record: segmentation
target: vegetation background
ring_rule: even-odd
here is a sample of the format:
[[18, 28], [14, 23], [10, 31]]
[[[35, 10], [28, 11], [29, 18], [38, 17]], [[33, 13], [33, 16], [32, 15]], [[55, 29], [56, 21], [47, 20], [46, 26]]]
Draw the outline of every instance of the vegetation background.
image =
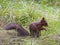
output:
[[[0, 0], [0, 45], [60, 45], [60, 0]], [[29, 29], [29, 24], [32, 22], [36, 22], [41, 20], [42, 17], [45, 17], [46, 21], [47, 19], [48, 24], [47, 31], [42, 31], [42, 36], [41, 36], [38, 38], [23, 37], [17, 37], [16, 33], [17, 35], [17, 32], [13, 30], [7, 31], [3, 29], [4, 26], [9, 23], [15, 22], [20, 24], [28, 31], [29, 31], [28, 27]], [[14, 37], [16, 38], [13, 38]]]

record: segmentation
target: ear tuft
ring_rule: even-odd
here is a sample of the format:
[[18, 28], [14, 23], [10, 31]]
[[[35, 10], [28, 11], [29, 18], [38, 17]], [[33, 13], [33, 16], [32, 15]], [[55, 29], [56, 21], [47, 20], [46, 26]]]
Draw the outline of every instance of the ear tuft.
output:
[[44, 18], [43, 16], [42, 20], [46, 19]]

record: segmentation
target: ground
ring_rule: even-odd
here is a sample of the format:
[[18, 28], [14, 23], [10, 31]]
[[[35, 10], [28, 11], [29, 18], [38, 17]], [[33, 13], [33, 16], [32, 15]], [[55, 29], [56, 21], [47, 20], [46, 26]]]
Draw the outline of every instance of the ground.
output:
[[60, 35], [58, 34], [54, 34], [56, 35], [52, 34], [43, 36], [41, 36], [38, 38], [31, 38], [30, 36], [24, 37], [19, 37], [17, 36], [17, 32], [13, 30], [8, 31], [4, 30], [1, 31], [0, 29], [0, 45], [60, 45]]

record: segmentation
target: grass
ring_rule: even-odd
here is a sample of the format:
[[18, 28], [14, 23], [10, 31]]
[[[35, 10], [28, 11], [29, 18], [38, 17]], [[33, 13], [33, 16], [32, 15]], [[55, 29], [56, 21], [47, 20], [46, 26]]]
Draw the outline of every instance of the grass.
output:
[[[19, 37], [17, 36], [17, 32], [13, 30], [5, 31], [7, 30], [0, 30], [0, 45], [60, 45], [60, 35], [57, 31], [53, 32], [52, 33], [53, 29], [50, 33], [49, 29], [47, 32], [43, 31], [42, 32], [42, 36], [41, 36], [38, 38], [31, 38], [30, 36], [24, 37]], [[57, 32], [57, 33], [56, 34], [56, 32]]]
[[[57, 17], [58, 17], [60, 16], [56, 15], [57, 16], [56, 18], [58, 19], [54, 19], [50, 17], [52, 16], [49, 16], [49, 18], [46, 17], [47, 22], [48, 21], [49, 26], [47, 27], [47, 31], [42, 31], [42, 36], [41, 36], [38, 38], [24, 37], [19, 37], [15, 34], [17, 34], [17, 32], [13, 30], [8, 31], [4, 30], [0, 30], [0, 44], [3, 45], [60, 45], [60, 30], [59, 32], [60, 28], [60, 24], [59, 26], [60, 22], [58, 21], [59, 19]], [[58, 24], [58, 22], [59, 22], [59, 23]]]
[[[15, 1], [16, 2], [10, 1], [3, 1], [2, 3], [1, 1], [0, 10], [1, 8], [0, 13], [0, 26], [2, 23], [2, 27], [0, 29], [0, 45], [60, 45], [60, 20], [59, 22], [60, 18], [60, 8], [58, 7], [54, 7], [45, 5], [32, 2], [28, 2], [30, 3], [23, 1], [19, 1], [21, 2]], [[8, 31], [4, 30], [1, 30], [6, 22], [6, 24], [12, 21], [13, 23], [15, 21], [19, 23], [20, 25], [20, 23], [25, 25], [27, 28], [24, 28], [29, 31], [28, 27], [30, 26], [28, 26], [31, 22], [35, 22], [41, 20], [42, 17], [46, 17], [45, 18], [48, 23], [48, 27], [47, 28], [46, 27], [47, 31], [42, 31], [41, 35], [42, 34], [39, 38], [32, 38], [28, 36], [26, 37], [19, 37], [17, 36], [17, 32], [13, 30]], [[11, 18], [14, 17], [14, 19]]]

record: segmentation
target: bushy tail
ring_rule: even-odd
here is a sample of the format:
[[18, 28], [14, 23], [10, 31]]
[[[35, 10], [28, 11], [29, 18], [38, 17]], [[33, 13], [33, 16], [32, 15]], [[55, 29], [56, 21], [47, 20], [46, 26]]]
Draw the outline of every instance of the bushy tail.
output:
[[5, 30], [9, 30], [14, 29], [17, 31], [19, 36], [29, 36], [30, 35], [28, 31], [23, 28], [22, 26], [15, 23], [11, 23], [9, 24], [8, 24], [5, 26], [4, 27]]

